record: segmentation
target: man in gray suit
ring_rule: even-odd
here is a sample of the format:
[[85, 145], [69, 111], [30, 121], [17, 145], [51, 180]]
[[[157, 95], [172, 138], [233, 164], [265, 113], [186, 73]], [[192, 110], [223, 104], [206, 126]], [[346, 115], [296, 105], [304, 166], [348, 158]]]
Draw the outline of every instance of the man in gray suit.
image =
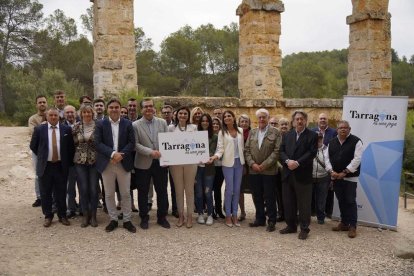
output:
[[275, 187], [276, 183], [277, 165], [277, 161], [279, 157], [279, 149], [282, 138], [279, 130], [268, 125], [269, 117], [269, 112], [262, 108], [256, 111], [256, 116], [258, 120], [258, 128], [252, 129], [245, 144], [245, 158], [249, 168], [249, 182], [251, 186], [253, 199], [256, 210], [256, 217], [254, 222], [249, 224], [250, 227], [266, 226], [266, 220], [265, 205], [269, 222], [266, 231], [271, 232], [275, 231], [275, 226], [277, 217], [276, 206], [276, 191]]
[[157, 223], [165, 228], [170, 228], [170, 223], [165, 219], [168, 211], [168, 196], [167, 192], [168, 176], [168, 171], [167, 167], [161, 167], [159, 160], [161, 156], [159, 150], [158, 133], [168, 132], [168, 127], [165, 120], [155, 117], [154, 102], [150, 99], [143, 99], [140, 104], [142, 109], [142, 113], [143, 117], [133, 123], [133, 127], [135, 135], [136, 144], [135, 145], [136, 152], [134, 164], [137, 181], [139, 213], [141, 220], [140, 227], [143, 229], [148, 229], [148, 223], [149, 219], [148, 210], [148, 193], [152, 177], [157, 196]]

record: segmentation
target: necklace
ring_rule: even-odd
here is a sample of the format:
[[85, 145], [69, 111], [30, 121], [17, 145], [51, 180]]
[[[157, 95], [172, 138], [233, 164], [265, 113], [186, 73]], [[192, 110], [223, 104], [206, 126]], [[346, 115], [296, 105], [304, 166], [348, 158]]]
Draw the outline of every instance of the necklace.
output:
[[186, 131], [187, 129], [187, 125], [184, 127], [180, 127], [182, 126], [178, 125], [179, 127], [179, 130], [182, 131]]

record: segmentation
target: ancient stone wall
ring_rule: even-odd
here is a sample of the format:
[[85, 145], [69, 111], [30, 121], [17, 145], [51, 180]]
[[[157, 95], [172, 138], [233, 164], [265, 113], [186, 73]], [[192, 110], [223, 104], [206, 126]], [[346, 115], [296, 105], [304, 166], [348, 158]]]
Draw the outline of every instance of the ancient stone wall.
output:
[[94, 98], [103, 96], [105, 94], [117, 94], [123, 90], [137, 90], [137, 75], [135, 55], [134, 25], [133, 8], [133, 0], [91, 0], [94, 4], [94, 28], [93, 32], [94, 48], [94, 63], [93, 68], [94, 74], [93, 78], [94, 84]]
[[391, 16], [388, 12], [388, 0], [352, 0], [353, 10], [352, 15], [347, 17], [346, 21], [350, 28], [349, 39], [350, 43], [348, 57], [348, 95], [392, 95], [391, 46], [391, 33], [390, 29], [391, 21]]
[[282, 63], [281, 51], [279, 47], [279, 38], [281, 34], [281, 18], [280, 13], [284, 11], [284, 6], [281, 1], [273, 0], [244, 0], [235, 13], [240, 16], [239, 25], [239, 65], [238, 86], [241, 100], [243, 100], [247, 106], [253, 106], [251, 99], [269, 99], [274, 100], [283, 98], [282, 79], [281, 80], [280, 70]]

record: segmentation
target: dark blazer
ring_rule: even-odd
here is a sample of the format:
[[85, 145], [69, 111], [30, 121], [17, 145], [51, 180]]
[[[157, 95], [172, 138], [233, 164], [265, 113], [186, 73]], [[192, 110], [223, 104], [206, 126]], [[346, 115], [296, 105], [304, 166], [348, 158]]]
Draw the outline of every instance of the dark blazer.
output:
[[[327, 146], [331, 140], [337, 136], [337, 132], [336, 129], [329, 127], [325, 130], [325, 131], [324, 137], [323, 144]], [[317, 127], [316, 127], [312, 129], [312, 131], [319, 132], [319, 128]]]
[[[297, 141], [296, 140], [296, 132], [294, 128], [288, 132], [283, 136], [282, 141], [279, 152], [280, 156], [280, 162], [283, 166], [282, 178], [285, 179], [291, 174], [293, 173], [296, 179], [302, 182], [307, 182], [311, 183], [312, 178], [312, 174], [313, 160], [316, 155], [317, 151], [317, 133], [306, 128]], [[299, 164], [298, 168], [292, 171], [288, 169], [286, 162], [288, 159], [292, 160], [296, 160]]]
[[[111, 123], [107, 117], [102, 120], [96, 121], [95, 134], [95, 147], [97, 152], [96, 167], [101, 174], [105, 169], [110, 161], [113, 150], [113, 146], [114, 144], [112, 136], [112, 132]], [[129, 172], [133, 169], [133, 160], [132, 153], [134, 150], [135, 143], [135, 139], [131, 121], [121, 118], [119, 123], [118, 152], [124, 153], [123, 159], [121, 163], [124, 169]]]
[[[36, 173], [39, 177], [43, 176], [47, 163], [48, 156], [49, 152], [48, 137], [48, 124], [43, 124], [35, 127], [30, 144], [30, 148], [37, 157]], [[63, 124], [59, 123], [60, 141], [60, 154], [63, 172], [67, 176], [69, 167], [73, 165], [73, 159], [75, 150], [71, 127], [67, 126]]]

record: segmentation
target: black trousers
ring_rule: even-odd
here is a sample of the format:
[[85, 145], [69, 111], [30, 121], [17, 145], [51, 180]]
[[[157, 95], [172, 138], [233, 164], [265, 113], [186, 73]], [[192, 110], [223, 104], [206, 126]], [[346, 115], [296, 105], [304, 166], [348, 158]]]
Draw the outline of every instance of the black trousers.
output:
[[341, 179], [334, 181], [334, 188], [335, 194], [337, 198], [341, 217], [341, 222], [346, 225], [356, 227], [357, 223], [357, 212], [356, 195], [357, 183]]
[[66, 201], [67, 185], [67, 176], [63, 172], [61, 162], [52, 163], [47, 161], [47, 165], [43, 175], [39, 179], [39, 183], [41, 198], [42, 211], [46, 219], [47, 218], [53, 218], [52, 206], [53, 202], [53, 196], [56, 203], [57, 210], [57, 214], [59, 218], [65, 218], [67, 209]]
[[282, 176], [281, 170], [278, 170], [278, 172], [276, 176], [276, 187], [275, 185], [276, 191], [276, 195], [277, 209], [277, 213], [278, 217], [284, 218], [285, 217], [284, 212], [283, 200], [282, 185], [282, 181], [281, 174]]
[[326, 201], [325, 212], [328, 216], [332, 216], [334, 204], [334, 190], [330, 188], [329, 187]]
[[148, 218], [148, 195], [150, 183], [152, 177], [157, 199], [157, 216], [159, 219], [165, 217], [168, 213], [168, 195], [167, 191], [168, 179], [168, 168], [160, 166], [159, 160], [154, 159], [149, 169], [144, 170], [142, 169], [135, 168], [136, 177], [138, 193], [138, 198], [139, 214], [141, 218]]
[[256, 210], [256, 221], [260, 223], [266, 223], [265, 205], [268, 218], [268, 222], [276, 223], [277, 214], [276, 209], [276, 191], [275, 187], [276, 183], [276, 175], [250, 174], [249, 175], [249, 180], [250, 186], [252, 193], [253, 200]]
[[[168, 168], [168, 174], [170, 186], [171, 198], [172, 207], [172, 211], [177, 211], [177, 207], [176, 198], [175, 188], [173, 178]], [[167, 211], [169, 207], [169, 204], [167, 201]]]
[[[285, 220], [289, 228], [293, 229], [297, 229], [297, 225], [299, 224], [301, 230], [309, 231], [309, 227], [311, 219], [311, 212], [312, 190], [312, 183], [311, 179], [307, 182], [300, 181], [296, 180], [295, 175], [290, 173], [287, 178], [284, 179], [283, 184], [283, 199], [285, 216]], [[296, 215], [299, 211], [299, 216]]]
[[216, 212], [216, 213], [221, 211], [222, 205], [222, 195], [221, 190], [224, 179], [223, 171], [221, 166], [215, 166], [215, 175], [213, 184], [214, 196], [214, 204]]

